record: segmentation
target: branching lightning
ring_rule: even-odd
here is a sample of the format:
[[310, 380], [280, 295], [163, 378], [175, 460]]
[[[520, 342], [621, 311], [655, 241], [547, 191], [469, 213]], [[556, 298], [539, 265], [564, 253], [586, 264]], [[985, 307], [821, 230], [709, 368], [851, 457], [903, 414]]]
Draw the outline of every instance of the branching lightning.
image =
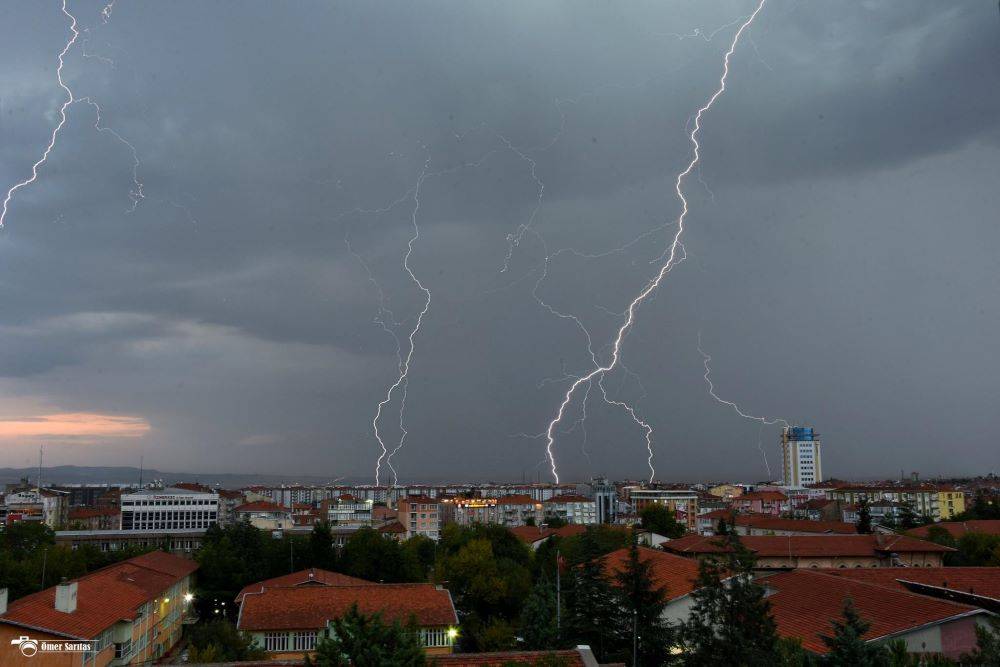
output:
[[[684, 229], [684, 222], [689, 210], [683, 187], [684, 182], [700, 161], [700, 144], [698, 139], [703, 114], [709, 110], [726, 89], [730, 60], [743, 34], [763, 8], [766, 0], [760, 0], [755, 9], [742, 23], [734, 35], [723, 61], [723, 70], [718, 87], [708, 100], [694, 115], [694, 124], [688, 136], [694, 152], [685, 169], [677, 174], [675, 182], [675, 192], [683, 207], [676, 221], [677, 228], [666, 254], [667, 258], [654, 277], [629, 304], [625, 321], [619, 328], [612, 344], [611, 358], [606, 365], [597, 364], [593, 370], [575, 380], [566, 391], [556, 413], [546, 429], [546, 454], [554, 480], [558, 483], [559, 477], [553, 448], [555, 443], [555, 432], [578, 388], [596, 378], [600, 379], [618, 366], [622, 343], [633, 325], [638, 307], [654, 292], [669, 273], [683, 258], [683, 247], [681, 240]], [[651, 429], [646, 434], [652, 455]], [[655, 477], [651, 455], [650, 467]]]
[[[734, 402], [722, 398], [716, 393], [714, 384], [710, 377], [711, 371], [710, 364], [712, 357], [703, 350], [701, 343], [701, 335], [699, 331], [697, 348], [703, 359], [704, 373], [703, 377], [707, 385], [710, 396], [718, 402], [731, 408], [742, 418], [761, 423], [761, 430], [765, 426], [780, 424], [787, 427], [791, 425], [784, 418], [769, 418], [761, 416], [752, 415], [744, 411]], [[771, 472], [761, 440], [761, 436], [759, 431], [758, 436], [758, 448], [762, 455], [764, 463], [770, 478]]]
[[[80, 35], [77, 25], [77, 18], [67, 9], [67, 0], [62, 0], [61, 11], [70, 21], [69, 27], [71, 35], [58, 56], [58, 65], [56, 70], [58, 85], [65, 91], [66, 98], [59, 109], [59, 121], [51, 132], [50, 139], [40, 158], [32, 166], [30, 176], [12, 186], [7, 192], [0, 209], [0, 229], [4, 226], [9, 207], [17, 191], [35, 182], [39, 174], [39, 168], [46, 163], [50, 154], [54, 148], [59, 134], [67, 122], [67, 109], [76, 102], [83, 102], [94, 107], [96, 114], [95, 128], [100, 132], [109, 134], [128, 147], [132, 155], [133, 161], [132, 177], [134, 185], [129, 194], [132, 204], [127, 212], [133, 212], [144, 197], [142, 182], [138, 178], [139, 159], [135, 147], [114, 130], [101, 124], [101, 108], [91, 97], [76, 98], [72, 90], [63, 79], [63, 70], [67, 54], [77, 41]], [[106, 24], [110, 17], [114, 2], [110, 2], [102, 11], [103, 20]]]

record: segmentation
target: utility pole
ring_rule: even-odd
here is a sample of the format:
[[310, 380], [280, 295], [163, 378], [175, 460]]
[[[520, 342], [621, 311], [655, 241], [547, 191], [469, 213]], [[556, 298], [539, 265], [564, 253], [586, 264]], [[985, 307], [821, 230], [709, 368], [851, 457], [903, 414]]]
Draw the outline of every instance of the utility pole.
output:
[[633, 611], [633, 657], [632, 664], [633, 666], [637, 664], [637, 611]]
[[560, 556], [559, 548], [556, 549], [556, 560], [557, 606], [556, 612], [557, 628], [557, 635], [561, 635], [561, 579]]

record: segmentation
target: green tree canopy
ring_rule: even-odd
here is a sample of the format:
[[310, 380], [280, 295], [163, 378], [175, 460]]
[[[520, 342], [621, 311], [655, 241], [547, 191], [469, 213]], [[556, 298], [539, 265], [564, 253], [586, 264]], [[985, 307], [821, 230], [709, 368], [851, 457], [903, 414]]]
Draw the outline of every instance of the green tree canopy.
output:
[[870, 623], [861, 618], [854, 606], [852, 601], [849, 597], [845, 602], [842, 614], [842, 620], [833, 621], [834, 635], [820, 637], [830, 650], [824, 657], [823, 664], [832, 667], [883, 667], [888, 659], [888, 653], [885, 647], [867, 642], [862, 637], [870, 628]]
[[361, 614], [355, 604], [344, 616], [331, 622], [330, 636], [318, 641], [315, 658], [307, 658], [306, 664], [324, 667], [421, 667], [426, 664], [423, 647], [419, 638], [419, 630], [413, 621], [404, 626], [397, 621], [390, 624], [383, 621], [379, 614], [369, 616]]
[[676, 520], [675, 513], [671, 510], [662, 505], [656, 504], [649, 504], [640, 513], [641, 527], [672, 539], [680, 537], [686, 532], [686, 528]]

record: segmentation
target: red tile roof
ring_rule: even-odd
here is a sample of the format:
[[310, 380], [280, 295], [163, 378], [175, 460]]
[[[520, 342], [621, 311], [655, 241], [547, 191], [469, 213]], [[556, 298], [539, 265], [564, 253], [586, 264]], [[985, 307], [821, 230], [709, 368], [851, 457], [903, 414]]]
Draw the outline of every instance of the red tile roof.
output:
[[449, 592], [430, 584], [368, 584], [359, 586], [303, 586], [264, 589], [262, 593], [245, 595], [241, 606], [238, 627], [242, 630], [274, 630], [315, 629], [324, 627], [329, 620], [343, 616], [356, 603], [361, 613], [368, 615], [380, 613], [384, 620], [406, 623], [413, 615], [420, 627], [456, 625], [457, 617]]
[[497, 499], [497, 505], [533, 505], [537, 503], [529, 494], [515, 494], [511, 495], [503, 496]]
[[[686, 595], [695, 590], [699, 567], [696, 560], [646, 547], [639, 547], [640, 559], [643, 563], [650, 563], [655, 587], [666, 587], [667, 600], [672, 600]], [[622, 570], [629, 558], [629, 548], [623, 548], [606, 555], [603, 560], [606, 575], [613, 580], [614, 575]]]
[[74, 580], [78, 584], [76, 610], [72, 613], [57, 611], [54, 606], [56, 587], [50, 588], [14, 601], [0, 618], [0, 622], [41, 630], [57, 635], [81, 639], [92, 639], [119, 621], [135, 619], [137, 608], [154, 599], [199, 567], [194, 562], [165, 552], [151, 552], [101, 569]]
[[957, 539], [968, 533], [983, 533], [996, 535], [1000, 533], [1000, 520], [970, 520], [962, 522], [941, 522], [919, 527], [908, 531], [907, 534], [916, 537], [927, 538], [931, 527], [938, 527], [942, 528]]
[[1000, 602], [1000, 567], [950, 567], [928, 568], [904, 567], [902, 568], [885, 568], [820, 570], [828, 573], [870, 583], [893, 587], [916, 592], [920, 591], [906, 584], [918, 584], [992, 599]]
[[805, 532], [812, 533], [823, 533], [856, 534], [857, 532], [855, 524], [836, 521], [815, 521], [800, 519], [786, 519], [757, 514], [737, 514], [734, 519], [735, 525], [764, 530]]
[[393, 521], [377, 528], [377, 532], [385, 534], [402, 534], [408, 532], [401, 522], [397, 521]]
[[[739, 538], [743, 545], [758, 556], [767, 557], [813, 557], [856, 556], [863, 557], [887, 554], [891, 552], [904, 553], [948, 552], [954, 550], [933, 543], [903, 536], [859, 535], [811, 535], [793, 536], [746, 536]], [[721, 553], [727, 549], [718, 537], [706, 537], [695, 535], [687, 535], [663, 544], [664, 549], [678, 553], [694, 554]]]
[[242, 589], [235, 599], [237, 604], [247, 592], [258, 592], [264, 588], [307, 586], [352, 586], [372, 584], [373, 582], [339, 573], [317, 568], [309, 568], [293, 573], [277, 577], [248, 585]]
[[517, 652], [471, 653], [428, 656], [429, 663], [432, 667], [439, 665], [453, 667], [506, 667], [513, 664], [524, 664], [528, 665], [545, 664], [556, 664], [562, 667], [585, 667], [586, 663], [578, 650], [559, 650], [557, 651], [527, 651]]
[[812, 570], [794, 570], [759, 579], [759, 583], [775, 591], [768, 599], [780, 636], [801, 638], [804, 649], [821, 654], [829, 652], [820, 635], [833, 636], [832, 621], [841, 620], [845, 599], [850, 598], [861, 617], [872, 625], [863, 638], [871, 640], [964, 616], [984, 612], [974, 607], [907, 592], [891, 587], [876, 585]]
[[582, 534], [586, 531], [586, 526], [578, 524], [570, 524], [557, 528], [553, 528], [546, 526], [520, 526], [509, 529], [514, 535], [524, 542], [530, 544], [546, 539], [554, 535], [561, 537], [569, 537]]

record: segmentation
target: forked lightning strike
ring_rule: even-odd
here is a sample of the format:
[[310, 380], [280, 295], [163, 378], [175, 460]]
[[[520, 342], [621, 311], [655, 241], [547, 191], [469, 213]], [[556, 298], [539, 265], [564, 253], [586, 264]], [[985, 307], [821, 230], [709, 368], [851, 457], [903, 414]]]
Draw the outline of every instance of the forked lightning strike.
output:
[[[40, 158], [32, 166], [30, 177], [13, 185], [7, 192], [0, 209], [0, 228], [4, 227], [6, 216], [15, 193], [19, 190], [37, 181], [39, 169], [47, 160], [56, 143], [59, 134], [67, 120], [67, 109], [77, 101], [84, 102], [94, 107], [96, 112], [96, 120], [94, 126], [99, 132], [108, 133], [127, 146], [131, 152], [133, 160], [133, 188], [129, 194], [132, 204], [128, 212], [133, 212], [144, 197], [143, 185], [138, 178], [139, 159], [135, 147], [115, 131], [110, 128], [101, 126], [101, 107], [89, 97], [76, 98], [72, 90], [65, 82], [62, 75], [66, 56], [80, 36], [76, 17], [68, 11], [67, 0], [62, 0], [61, 11], [70, 21], [71, 36], [58, 55], [58, 65], [56, 70], [58, 85], [65, 91], [66, 97], [59, 110], [59, 121], [51, 133], [49, 142]], [[112, 2], [101, 11], [105, 24], [110, 17], [114, 2]]]
[[683, 191], [683, 183], [700, 161], [700, 145], [698, 139], [703, 114], [710, 109], [718, 98], [725, 92], [730, 60], [743, 33], [753, 22], [767, 0], [760, 0], [757, 6], [736, 32], [724, 57], [723, 69], [718, 88], [703, 106], [697, 110], [689, 139], [693, 147], [693, 155], [685, 169], [678, 173], [675, 182], [675, 191], [682, 205], [682, 210], [676, 221], [677, 228], [667, 254], [667, 258], [655, 276], [629, 304], [625, 321], [620, 327], [613, 342], [610, 362], [606, 365], [598, 365], [591, 372], [576, 379], [567, 390], [556, 414], [546, 429], [546, 453], [554, 480], [559, 483], [559, 476], [553, 450], [555, 431], [578, 388], [582, 385], [614, 369], [618, 364], [623, 340], [633, 324], [637, 308], [655, 291], [666, 276], [679, 261], [678, 251], [684, 252], [681, 240], [684, 229], [684, 221], [688, 212], [688, 203]]

